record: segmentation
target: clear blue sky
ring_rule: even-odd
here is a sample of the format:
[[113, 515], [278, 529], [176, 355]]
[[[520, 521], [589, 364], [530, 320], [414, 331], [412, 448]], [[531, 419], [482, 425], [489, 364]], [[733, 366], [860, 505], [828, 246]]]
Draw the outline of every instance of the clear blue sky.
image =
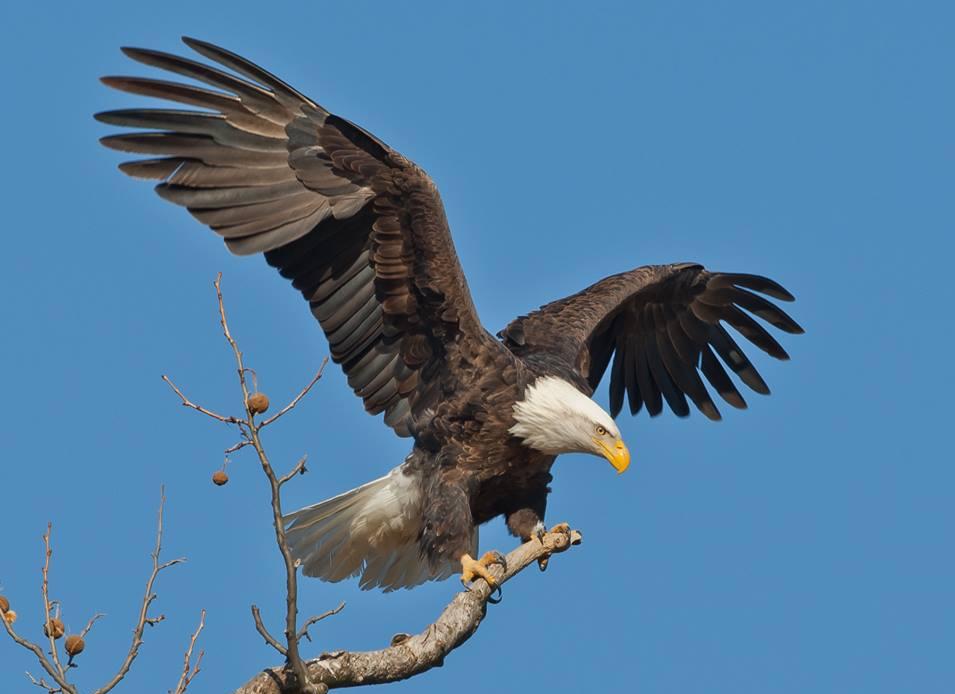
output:
[[[445, 3], [152, 3], [21, 3], [5, 8], [0, 53], [6, 67], [3, 106], [2, 384], [3, 449], [0, 584], [21, 614], [20, 629], [38, 635], [40, 536], [48, 518], [55, 522], [54, 590], [74, 631], [96, 610], [108, 613], [89, 639], [76, 680], [84, 687], [100, 684], [121, 660], [145, 579], [160, 482], [169, 494], [166, 551], [191, 560], [162, 577], [157, 608], [168, 620], [151, 631], [125, 691], [164, 691], [174, 685], [188, 635], [207, 608], [206, 659], [195, 692], [225, 691], [278, 660], [253, 631], [248, 609], [256, 601], [274, 628], [283, 610], [282, 569], [273, 541], [263, 480], [251, 457], [236, 456], [224, 489], [208, 482], [234, 437], [223, 427], [179, 407], [159, 376], [167, 372], [195, 399], [219, 410], [237, 409], [232, 366], [215, 322], [211, 279], [221, 269], [235, 333], [273, 401], [285, 400], [304, 384], [326, 354], [326, 344], [299, 297], [260, 259], [235, 259], [190, 216], [114, 170], [121, 158], [96, 144], [108, 131], [91, 113], [141, 102], [100, 86], [102, 74], [144, 74], [117, 51], [124, 44], [178, 51], [181, 33], [205, 38], [246, 54], [338, 113], [363, 125], [430, 171], [441, 189], [476, 304], [488, 328], [611, 273], [646, 263], [694, 260], [715, 269], [769, 274], [797, 294], [793, 312], [808, 334], [781, 339], [795, 359], [782, 364], [753, 353], [774, 394], [714, 425], [701, 416], [622, 419], [635, 464], [621, 477], [600, 459], [568, 456], [557, 465], [548, 520], [568, 520], [586, 533], [583, 547], [513, 581], [475, 638], [438, 669], [389, 692], [501, 691], [694, 693], [955, 691], [955, 512], [950, 413], [955, 146], [955, 12], [949, 2], [481, 3], [478, 10]], [[364, 412], [333, 367], [312, 398], [267, 437], [273, 459], [284, 469], [309, 452], [312, 473], [288, 487], [289, 510], [377, 477], [402, 459], [409, 446]], [[308, 615], [347, 601], [346, 611], [323, 625], [309, 651], [382, 647], [394, 633], [422, 629], [459, 587], [453, 580], [395, 594], [361, 593], [354, 583], [304, 582], [301, 608]], [[3, 637], [0, 641], [0, 691], [30, 691], [22, 672], [37, 666]], [[484, 529], [483, 546], [507, 550], [514, 544], [497, 521]]]

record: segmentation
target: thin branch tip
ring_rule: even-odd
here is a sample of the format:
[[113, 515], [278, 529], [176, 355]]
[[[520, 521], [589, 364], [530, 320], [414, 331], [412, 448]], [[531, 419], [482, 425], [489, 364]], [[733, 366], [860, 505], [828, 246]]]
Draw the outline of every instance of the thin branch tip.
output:
[[151, 627], [165, 620], [163, 613], [158, 617], [149, 617], [148, 612], [150, 607], [157, 597], [153, 587], [159, 575], [164, 569], [184, 561], [184, 559], [176, 559], [160, 564], [164, 526], [164, 512], [166, 500], [165, 485], [160, 486], [160, 501], [158, 507], [154, 548], [150, 555], [152, 562], [152, 569], [146, 584], [143, 599], [141, 600], [139, 614], [133, 633], [129, 649], [117, 672], [113, 676], [104, 686], [94, 692], [94, 694], [107, 694], [113, 689], [126, 677], [139, 654], [139, 650], [143, 643], [143, 635], [147, 625]]
[[185, 694], [188, 687], [200, 671], [202, 661], [205, 651], [201, 649], [193, 665], [192, 658], [194, 649], [200, 634], [205, 626], [206, 610], [202, 609], [200, 613], [200, 618], [199, 623], [196, 629], [192, 634], [186, 651], [184, 657], [183, 669], [176, 687], [171, 694]]

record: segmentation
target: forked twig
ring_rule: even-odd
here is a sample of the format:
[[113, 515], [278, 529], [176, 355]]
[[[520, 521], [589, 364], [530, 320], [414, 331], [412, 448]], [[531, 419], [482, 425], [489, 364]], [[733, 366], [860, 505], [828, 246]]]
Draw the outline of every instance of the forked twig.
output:
[[271, 646], [283, 656], [287, 656], [287, 648], [281, 645], [271, 634], [264, 625], [259, 608], [254, 603], [251, 607], [254, 623], [257, 631], [265, 640], [267, 644]]
[[205, 609], [202, 609], [198, 626], [191, 636], [189, 644], [184, 656], [183, 670], [176, 687], [171, 694], [184, 694], [192, 681], [196, 677], [200, 671], [201, 663], [205, 652], [201, 649], [193, 665], [192, 660], [192, 655], [198, 638], [204, 627], [204, 623], [206, 615]]
[[168, 376], [162, 374], [162, 380], [167, 383], [170, 387], [179, 397], [183, 406], [191, 408], [216, 420], [225, 423], [238, 425], [243, 424], [243, 421], [233, 416], [224, 416], [192, 402], [184, 394], [171, 380]]
[[298, 403], [305, 397], [316, 383], [322, 378], [324, 370], [328, 362], [327, 355], [323, 360], [319, 369], [310, 382], [294, 397], [292, 401], [281, 410], [269, 418], [263, 421], [259, 426], [260, 430], [271, 424], [295, 408]]
[[309, 618], [302, 626], [298, 634], [298, 640], [305, 638], [311, 642], [311, 638], [308, 632], [309, 627], [329, 617], [337, 614], [343, 610], [345, 606], [345, 602], [343, 600], [338, 606], [319, 615]]
[[88, 634], [95, 622], [102, 618], [106, 616], [104, 613], [96, 613], [88, 622], [80, 634], [80, 638], [85, 638]]
[[61, 687], [55, 687], [47, 682], [41, 677], [38, 681], [30, 672], [26, 672], [25, 674], [34, 686], [44, 689], [50, 694], [58, 694], [64, 691]]
[[152, 570], [147, 581], [138, 619], [134, 629], [131, 644], [127, 654], [118, 671], [104, 686], [97, 690], [94, 694], [106, 694], [114, 688], [128, 673], [139, 652], [140, 647], [143, 643], [143, 633], [147, 624], [152, 625], [161, 621], [163, 617], [149, 618], [148, 611], [157, 596], [153, 591], [155, 581], [162, 571], [177, 564], [185, 562], [185, 558], [179, 558], [160, 563], [160, 557], [162, 546], [164, 508], [166, 499], [163, 486], [161, 487], [160, 502], [157, 517], [157, 529], [154, 549], [151, 554], [152, 562]]
[[280, 487], [282, 486], [292, 479], [297, 475], [304, 474], [306, 471], [307, 456], [303, 456], [294, 467], [285, 475], [278, 480], [278, 483]]

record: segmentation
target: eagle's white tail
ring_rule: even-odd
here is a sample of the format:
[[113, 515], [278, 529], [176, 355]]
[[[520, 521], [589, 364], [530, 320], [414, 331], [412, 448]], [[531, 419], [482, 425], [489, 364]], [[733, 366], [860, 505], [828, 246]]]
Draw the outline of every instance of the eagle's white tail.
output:
[[450, 564], [433, 571], [427, 559], [421, 555], [418, 542], [421, 526], [421, 493], [415, 478], [399, 466], [383, 477], [315, 505], [301, 509], [284, 517], [289, 543], [294, 557], [301, 561], [304, 574], [330, 581], [339, 581], [361, 573], [360, 588], [380, 587], [387, 591], [402, 587], [411, 587], [433, 578], [446, 578], [455, 568]]

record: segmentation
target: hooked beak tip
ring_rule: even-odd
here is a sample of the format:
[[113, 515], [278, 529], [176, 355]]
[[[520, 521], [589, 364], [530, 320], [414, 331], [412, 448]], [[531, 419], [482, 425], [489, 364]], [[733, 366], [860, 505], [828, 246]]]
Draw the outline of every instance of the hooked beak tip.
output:
[[618, 474], [622, 474], [629, 466], [631, 459], [630, 453], [626, 446], [622, 442], [618, 440], [614, 448], [606, 450], [606, 457], [611, 464], [616, 470]]

